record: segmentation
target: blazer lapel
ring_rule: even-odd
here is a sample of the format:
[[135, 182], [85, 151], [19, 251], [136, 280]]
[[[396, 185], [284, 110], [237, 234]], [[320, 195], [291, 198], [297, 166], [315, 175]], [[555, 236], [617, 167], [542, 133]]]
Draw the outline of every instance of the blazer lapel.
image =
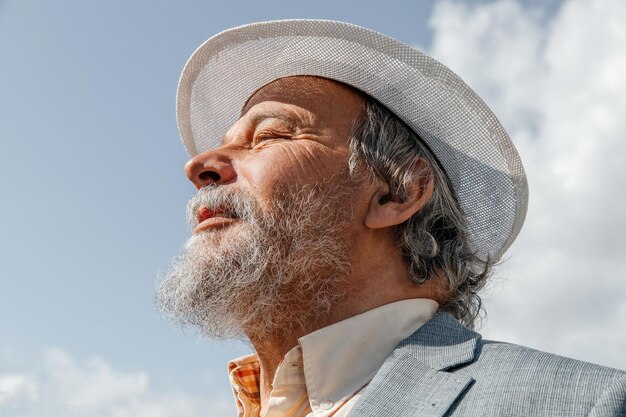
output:
[[472, 378], [464, 374], [445, 371], [473, 360], [475, 356], [480, 335], [466, 328], [450, 315], [446, 313], [438, 313], [434, 318], [398, 345], [366, 388], [353, 410], [349, 413], [349, 417], [402, 417], [406, 416], [433, 417], [442, 417], [456, 400], [473, 382]]

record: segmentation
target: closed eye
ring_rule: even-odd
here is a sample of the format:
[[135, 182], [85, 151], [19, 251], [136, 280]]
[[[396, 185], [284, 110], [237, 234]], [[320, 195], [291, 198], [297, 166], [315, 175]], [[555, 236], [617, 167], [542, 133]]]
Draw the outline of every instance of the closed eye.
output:
[[271, 140], [289, 140], [293, 138], [290, 135], [273, 132], [262, 132], [255, 135], [253, 141], [253, 146]]

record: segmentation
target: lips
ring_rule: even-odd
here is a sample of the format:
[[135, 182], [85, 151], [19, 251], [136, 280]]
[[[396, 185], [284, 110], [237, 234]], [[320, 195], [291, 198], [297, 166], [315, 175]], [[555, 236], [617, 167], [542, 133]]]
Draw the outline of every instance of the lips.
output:
[[214, 227], [223, 227], [231, 223], [237, 219], [237, 216], [226, 208], [221, 207], [212, 209], [204, 206], [197, 211], [196, 221], [197, 219], [197, 225], [193, 232], [196, 233]]

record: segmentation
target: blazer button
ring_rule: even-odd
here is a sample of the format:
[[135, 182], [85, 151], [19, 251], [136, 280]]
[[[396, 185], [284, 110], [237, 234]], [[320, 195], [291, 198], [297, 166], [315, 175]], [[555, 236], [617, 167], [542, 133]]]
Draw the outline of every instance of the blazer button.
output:
[[329, 401], [325, 401], [325, 402], [320, 403], [320, 408], [325, 411], [330, 410], [333, 406], [334, 405], [333, 403]]

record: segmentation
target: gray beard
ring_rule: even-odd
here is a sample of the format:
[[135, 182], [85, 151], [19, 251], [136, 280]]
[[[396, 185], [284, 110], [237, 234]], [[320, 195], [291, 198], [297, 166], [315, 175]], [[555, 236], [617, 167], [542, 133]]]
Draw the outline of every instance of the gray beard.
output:
[[343, 297], [346, 278], [350, 271], [351, 249], [353, 245], [351, 198], [356, 186], [348, 173], [323, 184], [301, 189], [296, 192], [285, 190], [274, 195], [274, 203], [270, 210], [262, 211], [254, 198], [230, 187], [204, 187], [189, 203], [188, 212], [194, 226], [197, 210], [202, 206], [231, 208], [239, 220], [227, 227], [205, 231], [193, 236], [187, 243], [183, 254], [172, 261], [157, 290], [157, 304], [171, 320], [184, 326], [198, 327], [205, 336], [219, 339], [248, 337], [251, 341], [292, 336], [317, 327], [327, 319], [334, 304]]

